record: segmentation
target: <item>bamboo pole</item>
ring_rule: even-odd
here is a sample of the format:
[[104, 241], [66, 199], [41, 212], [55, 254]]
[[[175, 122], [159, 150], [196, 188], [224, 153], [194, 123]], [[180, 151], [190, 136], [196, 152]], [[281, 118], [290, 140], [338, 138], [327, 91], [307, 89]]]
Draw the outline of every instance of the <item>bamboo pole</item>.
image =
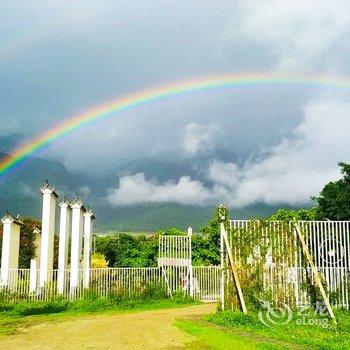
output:
[[[221, 267], [220, 286], [220, 293], [221, 305], [221, 309], [224, 310], [225, 308], [225, 285], [224, 281], [225, 277], [224, 255], [224, 233], [225, 227], [224, 229], [223, 223], [221, 223], [220, 228], [220, 256], [221, 264], [220, 262]], [[222, 228], [223, 226], [223, 230]]]
[[231, 248], [228, 241], [226, 229], [223, 222], [220, 224], [221, 228], [221, 233], [223, 237], [230, 263], [231, 269], [233, 274], [234, 280], [236, 287], [242, 312], [246, 315], [248, 314], [244, 299], [243, 295], [238, 276], [236, 269], [234, 265], [233, 257]]
[[312, 257], [309, 251], [303, 235], [300, 229], [299, 223], [295, 223], [294, 227], [297, 233], [297, 235], [301, 243], [303, 251], [309, 263], [314, 276], [314, 279], [319, 288], [324, 302], [327, 308], [329, 315], [333, 320], [336, 325], [338, 323], [337, 322], [327, 295], [322, 283], [320, 276], [315, 265]]

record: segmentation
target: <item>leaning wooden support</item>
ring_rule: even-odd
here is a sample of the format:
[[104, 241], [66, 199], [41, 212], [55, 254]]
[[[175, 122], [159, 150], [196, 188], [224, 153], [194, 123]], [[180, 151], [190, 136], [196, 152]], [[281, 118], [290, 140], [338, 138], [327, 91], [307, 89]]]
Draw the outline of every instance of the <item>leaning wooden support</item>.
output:
[[229, 257], [230, 264], [234, 279], [234, 280], [238, 295], [240, 304], [242, 311], [246, 316], [248, 314], [244, 299], [241, 287], [239, 280], [237, 271], [235, 267], [231, 248], [228, 241], [226, 229], [223, 222], [222, 224], [221, 222], [221, 234], [224, 240], [225, 245], [228, 257]]
[[338, 323], [337, 322], [327, 295], [322, 283], [320, 276], [316, 267], [314, 263], [312, 255], [310, 253], [299, 225], [300, 224], [296, 223], [294, 225], [297, 235], [301, 243], [303, 251], [307, 259], [313, 273], [315, 281], [319, 288], [324, 302], [327, 308], [329, 315], [333, 320], [336, 325]]
[[164, 279], [166, 283], [169, 295], [172, 300], [173, 298], [172, 291], [170, 287], [169, 281], [167, 277], [166, 270], [165, 272], [164, 266], [159, 267], [161, 268]]

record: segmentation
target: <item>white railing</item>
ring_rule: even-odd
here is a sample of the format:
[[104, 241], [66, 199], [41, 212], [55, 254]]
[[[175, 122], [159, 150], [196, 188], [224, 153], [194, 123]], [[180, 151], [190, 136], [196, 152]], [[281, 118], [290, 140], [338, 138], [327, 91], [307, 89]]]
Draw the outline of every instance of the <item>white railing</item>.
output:
[[[59, 296], [67, 300], [78, 299], [82, 298], [87, 291], [91, 291], [101, 297], [107, 297], [112, 294], [129, 297], [147, 292], [147, 288], [155, 288], [162, 289], [170, 295], [178, 291], [189, 292], [188, 287], [184, 284], [182, 268], [175, 272], [172, 266], [172, 271], [165, 274], [161, 267], [147, 267], [143, 268], [94, 268], [90, 269], [89, 289], [85, 288], [84, 273], [82, 269], [78, 271], [78, 286], [72, 288], [69, 283], [70, 279], [70, 270], [63, 271], [64, 279], [63, 289], [58, 288], [58, 280], [59, 270], [52, 270], [52, 277], [42, 288], [37, 284], [35, 289], [31, 291], [31, 280], [30, 269], [9, 270], [9, 281], [7, 286], [0, 286], [0, 301], [15, 302], [24, 300], [41, 301], [46, 301]], [[207, 302], [214, 302], [218, 301], [219, 295], [219, 267], [193, 267], [193, 283], [196, 288], [193, 298]], [[34, 278], [38, 281], [39, 271], [38, 269]]]

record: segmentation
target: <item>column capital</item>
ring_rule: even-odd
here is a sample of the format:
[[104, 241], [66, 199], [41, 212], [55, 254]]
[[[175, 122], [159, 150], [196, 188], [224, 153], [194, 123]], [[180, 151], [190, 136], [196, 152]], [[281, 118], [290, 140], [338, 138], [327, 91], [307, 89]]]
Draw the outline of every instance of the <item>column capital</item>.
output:
[[95, 216], [93, 212], [89, 207], [83, 215], [85, 217], [90, 217], [92, 221], [93, 220], [95, 219]]
[[86, 210], [85, 208], [82, 201], [77, 198], [70, 204], [70, 207], [73, 209], [81, 209], [84, 213]]
[[47, 179], [43, 187], [40, 188], [40, 192], [43, 194], [51, 194], [55, 197], [58, 198], [58, 196], [53, 187], [51, 187]]
[[23, 222], [19, 220], [19, 217], [15, 218], [8, 212], [7, 211], [5, 215], [2, 219], [1, 217], [1, 222], [4, 224], [10, 224], [14, 223], [20, 226], [24, 225], [23, 224]]
[[70, 204], [68, 200], [65, 198], [59, 203], [59, 207], [62, 208], [70, 208]]

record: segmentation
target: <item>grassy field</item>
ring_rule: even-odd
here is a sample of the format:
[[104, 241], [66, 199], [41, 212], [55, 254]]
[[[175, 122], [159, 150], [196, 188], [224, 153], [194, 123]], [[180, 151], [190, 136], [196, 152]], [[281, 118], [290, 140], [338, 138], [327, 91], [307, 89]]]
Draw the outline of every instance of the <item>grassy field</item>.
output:
[[205, 349], [212, 350], [274, 350], [295, 349], [292, 344], [291, 346], [285, 342], [276, 345], [277, 341], [273, 339], [259, 337], [255, 337], [252, 335], [239, 333], [220, 327], [216, 327], [208, 323], [200, 321], [178, 320], [175, 324], [180, 330], [185, 331], [198, 339], [194, 342], [188, 345], [187, 348], [193, 350], [203, 350]]
[[[299, 345], [307, 349], [332, 350], [339, 350], [350, 349], [350, 313], [347, 311], [339, 311], [335, 313], [339, 324], [336, 326], [329, 322], [327, 327], [322, 326], [323, 322], [319, 322], [319, 325], [311, 324], [298, 324], [298, 318], [294, 317], [291, 322], [285, 325], [281, 324], [275, 324], [270, 328], [263, 325], [259, 320], [257, 314], [253, 314], [246, 316], [239, 312], [235, 312], [225, 311], [210, 315], [205, 318], [207, 322], [222, 326], [229, 330], [234, 330], [237, 333], [224, 335], [235, 339], [238, 331], [257, 336], [266, 337], [291, 344]], [[216, 349], [226, 349], [226, 347], [218, 348]], [[217, 330], [220, 334], [224, 331]], [[189, 326], [190, 331], [193, 326]]]

